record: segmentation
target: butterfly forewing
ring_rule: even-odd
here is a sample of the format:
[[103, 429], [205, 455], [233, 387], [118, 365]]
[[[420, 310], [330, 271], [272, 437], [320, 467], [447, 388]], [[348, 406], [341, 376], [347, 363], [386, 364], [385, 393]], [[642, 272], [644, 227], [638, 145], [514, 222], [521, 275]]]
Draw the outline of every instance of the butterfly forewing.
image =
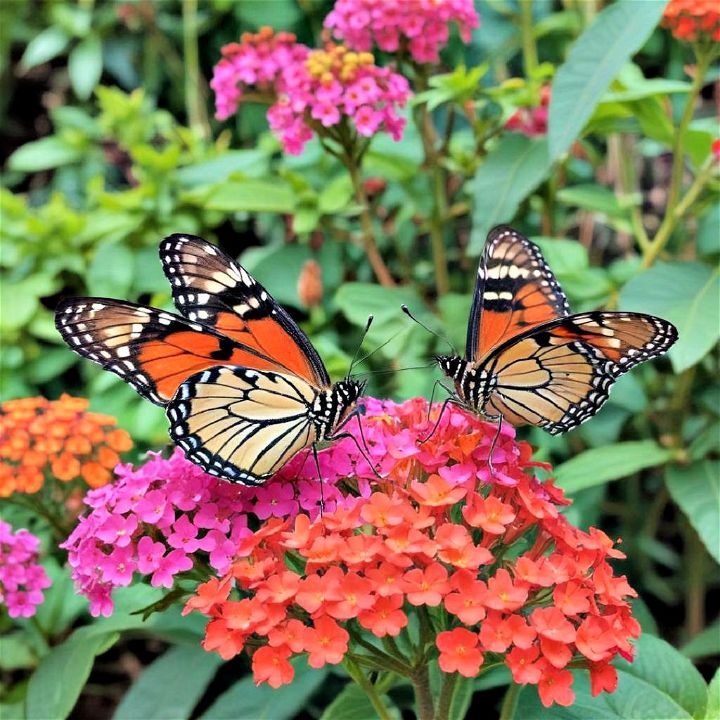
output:
[[469, 361], [481, 361], [497, 345], [526, 331], [531, 327], [569, 314], [569, 307], [565, 296], [538, 248], [518, 232], [506, 226], [501, 226], [492, 230], [488, 237], [484, 252], [478, 267], [478, 274], [468, 328], [466, 356]]
[[222, 366], [199, 373], [184, 382], [167, 409], [172, 439], [185, 450], [187, 457], [210, 473], [247, 484], [258, 484], [282, 467], [295, 453], [318, 440], [317, 430], [310, 418], [310, 411], [317, 396], [317, 390], [299, 377], [230, 366]]
[[496, 378], [496, 387], [484, 410], [489, 414], [500, 414], [514, 424], [527, 423], [543, 427], [552, 434], [566, 432], [593, 416], [608, 398], [609, 390], [617, 378], [639, 363], [662, 354], [675, 342], [678, 333], [671, 324], [656, 317], [634, 313], [614, 313], [593, 312], [574, 315], [543, 325], [514, 340], [503, 344], [491, 354], [483, 368]]
[[178, 311], [190, 320], [206, 324], [228, 337], [274, 359], [278, 370], [298, 375], [321, 387], [328, 387], [329, 379], [325, 367], [309, 340], [287, 313], [247, 271], [221, 250], [201, 238], [191, 235], [175, 234], [166, 238], [160, 245], [160, 256], [164, 271], [172, 286], [173, 298]]

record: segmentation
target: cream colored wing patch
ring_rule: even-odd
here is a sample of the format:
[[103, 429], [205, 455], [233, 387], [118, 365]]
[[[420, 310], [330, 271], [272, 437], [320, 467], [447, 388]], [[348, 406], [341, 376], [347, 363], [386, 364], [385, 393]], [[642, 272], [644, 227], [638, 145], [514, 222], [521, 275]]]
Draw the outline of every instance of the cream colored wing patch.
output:
[[185, 452], [188, 459], [202, 467], [206, 472], [239, 483], [252, 485], [261, 483], [284, 465], [298, 452], [317, 441], [317, 432], [308, 414], [318, 392], [301, 378], [273, 372], [264, 372], [236, 366], [219, 366], [194, 375], [181, 385], [167, 409], [171, 437]]

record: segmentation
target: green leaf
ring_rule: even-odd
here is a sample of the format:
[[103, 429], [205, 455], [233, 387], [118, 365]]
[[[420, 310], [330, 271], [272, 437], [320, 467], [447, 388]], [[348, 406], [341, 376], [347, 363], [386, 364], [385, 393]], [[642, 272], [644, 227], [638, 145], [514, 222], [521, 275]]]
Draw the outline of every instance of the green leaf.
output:
[[133, 255], [130, 249], [118, 242], [104, 242], [98, 246], [87, 273], [87, 282], [89, 294], [102, 297], [126, 297], [133, 280]]
[[720, 203], [711, 203], [710, 208], [701, 217], [698, 221], [697, 242], [697, 247], [698, 253], [704, 256], [720, 254]]
[[16, 283], [5, 281], [0, 284], [0, 307], [7, 308], [12, 308], [12, 312], [0, 312], [0, 329], [7, 330], [14, 330], [24, 327], [41, 307], [39, 299], [53, 293], [57, 287], [58, 281], [45, 275], [36, 274]]
[[585, 270], [589, 267], [589, 259], [587, 249], [577, 240], [558, 239], [534, 236], [529, 238], [539, 246], [548, 264], [552, 269], [554, 274], [559, 278]]
[[336, 177], [325, 185], [318, 198], [318, 209], [320, 213], [324, 215], [337, 213], [345, 209], [352, 199], [353, 193], [353, 189], [349, 175], [345, 174]]
[[629, 281], [620, 294], [619, 304], [621, 309], [650, 313], [671, 321], [678, 328], [679, 338], [668, 354], [674, 369], [678, 373], [697, 363], [714, 347], [720, 336], [720, 270], [701, 263], [676, 261], [669, 263], [658, 263]]
[[65, 50], [69, 42], [69, 37], [63, 30], [55, 26], [51, 26], [42, 31], [38, 34], [29, 42], [21, 59], [20, 64], [23, 69], [27, 70], [55, 58]]
[[712, 557], [720, 564], [720, 460], [705, 460], [696, 462], [688, 466], [671, 466], [667, 468], [666, 482], [669, 492], [696, 531]]
[[717, 670], [708, 687], [708, 699], [705, 717], [709, 719], [720, 717], [720, 669]]
[[0, 636], [0, 669], [7, 671], [32, 668], [36, 666], [38, 662], [39, 656], [38, 650], [32, 642], [29, 633], [19, 630], [11, 632], [7, 632]]
[[474, 180], [473, 230], [469, 250], [471, 254], [480, 254], [488, 232], [497, 224], [512, 221], [520, 204], [547, 176], [551, 165], [548, 156], [546, 139], [532, 139], [518, 133], [507, 133], [489, 153], [477, 171]]
[[232, 685], [227, 691], [220, 695], [201, 717], [207, 720], [237, 720], [237, 718], [251, 718], [255, 720], [284, 720], [292, 718], [304, 708], [308, 699], [321, 687], [328, 674], [327, 668], [316, 670], [309, 668], [303, 659], [291, 662], [295, 668], [295, 676], [291, 685], [284, 685], [275, 690], [266, 684], [256, 686], [252, 677], [246, 677]]
[[[365, 720], [376, 717], [377, 713], [365, 691], [354, 683], [349, 683], [343, 689], [325, 709], [320, 720]], [[400, 719], [402, 714], [392, 705], [387, 696], [383, 696], [382, 701], [390, 712], [390, 717]]]
[[579, 135], [614, 78], [636, 51], [640, 49], [660, 20], [667, 0], [649, 0], [639, 3], [634, 0], [620, 0], [599, 13], [593, 22], [577, 40], [570, 51], [567, 61], [558, 69], [553, 82], [553, 91], [550, 104], [548, 138], [550, 159], [555, 160], [565, 153]]
[[652, 440], [632, 441], [587, 450], [556, 467], [555, 474], [558, 485], [570, 494], [579, 490], [601, 484], [630, 475], [643, 469], [660, 465], [671, 459], [673, 451], [661, 447]]
[[680, 649], [681, 653], [692, 660], [712, 656], [720, 655], [720, 619], [706, 628], [686, 643]]
[[57, 637], [67, 630], [78, 617], [87, 611], [87, 600], [76, 593], [74, 585], [67, 568], [62, 566], [54, 559], [49, 558], [42, 563], [53, 584], [44, 592], [45, 600], [38, 608], [34, 619], [46, 636]]
[[88, 99], [99, 82], [102, 72], [102, 44], [100, 38], [96, 35], [88, 35], [71, 51], [68, 61], [68, 71], [73, 89], [78, 97], [83, 100]]
[[246, 149], [226, 152], [218, 157], [188, 165], [176, 171], [175, 176], [181, 186], [189, 188], [204, 185], [215, 184], [225, 180], [233, 173], [241, 173], [249, 177], [256, 177], [263, 174], [267, 169], [267, 153], [258, 149]]
[[574, 678], [573, 689], [576, 695], [574, 703], [569, 707], [565, 708], [554, 705], [551, 710], [544, 709], [540, 701], [535, 687], [527, 686], [521, 691], [513, 718], [517, 720], [548, 718], [555, 720], [660, 720], [691, 720], [691, 718], [712, 717], [704, 715], [707, 702], [707, 689], [701, 675], [686, 658], [666, 642], [649, 634], [643, 634], [637, 644], [637, 657], [632, 664], [621, 660], [615, 663], [618, 671], [618, 687], [614, 693], [604, 693], [592, 698], [588, 671], [573, 671]]
[[79, 629], [61, 644], [56, 646], [43, 658], [30, 679], [26, 702], [27, 720], [47, 720], [47, 718], [64, 719], [70, 714], [89, 676], [95, 656], [104, 652], [120, 637], [118, 632], [99, 632], [93, 625]]
[[204, 190], [201, 199], [194, 198], [197, 203], [208, 210], [218, 210], [224, 212], [273, 212], [285, 214], [291, 214], [295, 207], [295, 196], [290, 188], [277, 182], [270, 182], [252, 179], [245, 180], [231, 180], [216, 186], [209, 190]]
[[218, 668], [223, 662], [219, 656], [205, 651], [199, 646], [174, 646], [144, 669], [141, 675], [131, 686], [113, 715], [113, 720], [135, 720], [139, 718], [146, 720], [184, 720], [191, 717], [192, 712]]
[[[625, 218], [629, 215], [627, 203], [621, 203], [620, 199], [610, 189], [594, 184], [585, 184], [562, 189], [557, 194], [558, 200], [567, 205], [605, 214], [609, 216]], [[641, 199], [639, 195], [637, 198], [638, 204]]]
[[8, 168], [14, 171], [31, 173], [51, 169], [79, 161], [82, 157], [82, 152], [69, 144], [59, 136], [49, 136], [23, 145], [13, 152], [8, 160]]

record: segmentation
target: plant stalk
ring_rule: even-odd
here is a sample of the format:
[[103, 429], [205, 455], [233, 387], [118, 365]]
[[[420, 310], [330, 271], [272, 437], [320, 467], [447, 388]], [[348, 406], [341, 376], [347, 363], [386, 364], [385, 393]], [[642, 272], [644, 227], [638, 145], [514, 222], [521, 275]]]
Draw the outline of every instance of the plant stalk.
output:
[[198, 35], [198, 20], [197, 16], [198, 0], [183, 0], [182, 5], [183, 27], [183, 49], [185, 60], [185, 98], [188, 120], [192, 129], [199, 133], [202, 138], [207, 140], [211, 134], [205, 103], [201, 93], [202, 81], [199, 64]]

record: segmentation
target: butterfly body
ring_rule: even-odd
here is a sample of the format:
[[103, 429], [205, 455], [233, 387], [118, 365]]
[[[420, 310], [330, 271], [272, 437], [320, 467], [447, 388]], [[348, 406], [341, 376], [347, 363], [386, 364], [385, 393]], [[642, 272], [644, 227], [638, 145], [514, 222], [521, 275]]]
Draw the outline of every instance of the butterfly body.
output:
[[103, 298], [74, 298], [62, 301], [56, 310], [56, 326], [71, 349], [121, 377], [142, 396], [166, 409], [172, 439], [185, 450], [187, 457], [209, 473], [246, 484], [259, 484], [276, 472], [297, 452], [319, 441], [332, 439], [350, 416], [365, 385], [349, 378], [332, 385], [325, 367], [311, 343], [290, 316], [248, 272], [218, 248], [192, 235], [171, 235], [160, 244], [160, 256], [178, 314], [128, 302]]
[[528, 424], [541, 427], [553, 434], [566, 432], [593, 416], [608, 398], [610, 389], [616, 379], [639, 363], [664, 353], [678, 338], [673, 324], [650, 315], [621, 312], [586, 312], [572, 315], [563, 292], [536, 246], [511, 228], [502, 226], [491, 231], [480, 264], [468, 329], [465, 358], [443, 355], [435, 359], [443, 371], [453, 382], [458, 401], [468, 409], [494, 419], [503, 418], [515, 425]]

